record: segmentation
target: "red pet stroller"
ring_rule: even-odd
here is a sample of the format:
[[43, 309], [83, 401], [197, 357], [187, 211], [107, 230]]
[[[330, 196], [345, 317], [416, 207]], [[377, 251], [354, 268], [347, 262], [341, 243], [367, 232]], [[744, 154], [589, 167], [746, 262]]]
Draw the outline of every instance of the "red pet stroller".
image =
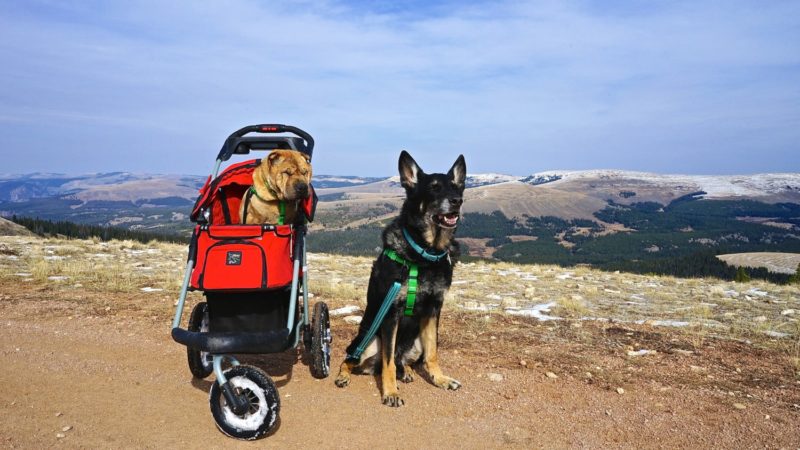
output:
[[[261, 369], [239, 363], [231, 354], [252, 354], [281, 352], [298, 346], [302, 338], [313, 376], [323, 378], [329, 375], [331, 338], [327, 305], [319, 301], [314, 305], [312, 321], [309, 316], [308, 287], [305, 244], [306, 222], [313, 219], [316, 203], [315, 192], [299, 205], [296, 223], [281, 225], [239, 225], [239, 207], [243, 196], [252, 184], [252, 174], [260, 160], [253, 160], [231, 165], [218, 175], [221, 164], [233, 155], [247, 155], [253, 150], [291, 149], [312, 156], [314, 141], [309, 134], [296, 127], [281, 125], [255, 125], [242, 128], [227, 138], [217, 158], [214, 170], [202, 189], [190, 217], [196, 225], [191, 240], [186, 271], [172, 326], [172, 338], [187, 347], [189, 369], [195, 377], [204, 378], [215, 372], [216, 380], [210, 390], [210, 407], [218, 428], [227, 435], [241, 439], [256, 439], [268, 433], [277, 423], [280, 404], [277, 389], [269, 376]], [[188, 290], [204, 292], [205, 301], [197, 304], [191, 312], [187, 329], [179, 328]], [[291, 133], [296, 136], [273, 136], [281, 133]], [[232, 366], [223, 371], [223, 363]]]

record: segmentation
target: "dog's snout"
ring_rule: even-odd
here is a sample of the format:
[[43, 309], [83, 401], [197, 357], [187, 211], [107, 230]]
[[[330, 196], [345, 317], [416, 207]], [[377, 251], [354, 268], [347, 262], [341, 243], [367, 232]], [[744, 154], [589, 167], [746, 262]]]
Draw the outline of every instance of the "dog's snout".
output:
[[461, 197], [452, 197], [454, 198], [450, 198], [449, 201], [454, 207], [460, 207], [463, 203], [463, 198]]
[[304, 197], [308, 196], [309, 192], [309, 187], [307, 183], [303, 182], [299, 182], [295, 183], [294, 188], [299, 197]]

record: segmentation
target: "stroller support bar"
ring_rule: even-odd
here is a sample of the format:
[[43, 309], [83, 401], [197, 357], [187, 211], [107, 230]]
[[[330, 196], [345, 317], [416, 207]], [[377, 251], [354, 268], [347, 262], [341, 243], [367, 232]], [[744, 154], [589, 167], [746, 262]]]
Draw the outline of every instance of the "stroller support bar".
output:
[[187, 291], [191, 276], [192, 269], [194, 265], [194, 260], [189, 260], [186, 267], [185, 272], [184, 278], [181, 289], [177, 307], [176, 306], [176, 311], [172, 325], [173, 329], [180, 326], [181, 319], [184, 308]]
[[176, 327], [172, 329], [172, 338], [177, 342], [197, 350], [214, 354], [243, 353], [255, 354], [260, 353], [274, 353], [284, 351], [287, 347], [287, 343], [290, 333], [290, 329], [281, 329], [262, 332], [193, 332]]

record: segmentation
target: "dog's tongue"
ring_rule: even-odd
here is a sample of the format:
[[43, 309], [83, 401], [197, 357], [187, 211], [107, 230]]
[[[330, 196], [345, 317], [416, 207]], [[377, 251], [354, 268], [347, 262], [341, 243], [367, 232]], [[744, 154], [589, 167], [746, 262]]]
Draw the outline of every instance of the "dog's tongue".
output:
[[441, 222], [446, 225], [451, 227], [456, 225], [459, 217], [459, 215], [454, 213], [452, 213], [448, 214], [440, 215]]

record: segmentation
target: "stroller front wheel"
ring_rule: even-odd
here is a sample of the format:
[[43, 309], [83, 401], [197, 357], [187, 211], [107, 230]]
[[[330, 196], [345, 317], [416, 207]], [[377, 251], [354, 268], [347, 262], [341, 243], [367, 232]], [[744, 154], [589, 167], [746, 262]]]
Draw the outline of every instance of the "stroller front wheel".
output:
[[277, 422], [280, 406], [279, 395], [276, 387], [268, 375], [260, 369], [250, 366], [240, 365], [232, 368], [225, 372], [228, 382], [235, 393], [246, 401], [246, 410], [239, 415], [228, 405], [219, 383], [213, 383], [210, 392], [210, 408], [217, 426], [224, 434], [237, 439], [250, 440], [261, 438], [274, 428]]

